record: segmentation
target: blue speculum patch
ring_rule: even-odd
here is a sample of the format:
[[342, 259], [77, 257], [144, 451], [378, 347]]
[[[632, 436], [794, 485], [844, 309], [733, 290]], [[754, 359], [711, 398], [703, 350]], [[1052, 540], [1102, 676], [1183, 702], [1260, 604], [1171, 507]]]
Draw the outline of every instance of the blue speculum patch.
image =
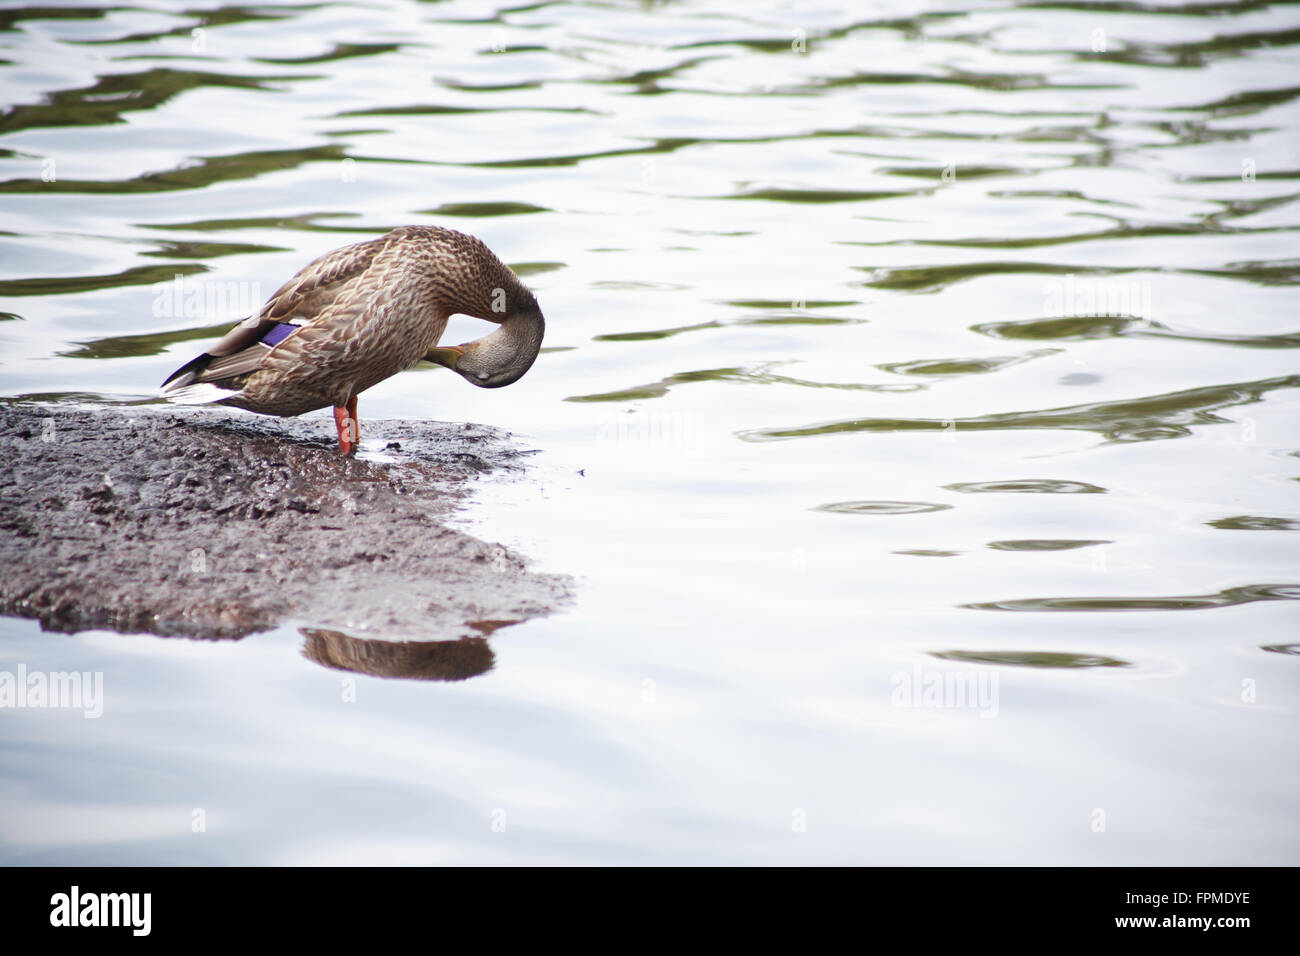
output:
[[287, 337], [300, 328], [300, 326], [289, 323], [278, 323], [271, 327], [261, 340], [262, 344], [273, 347], [284, 341]]

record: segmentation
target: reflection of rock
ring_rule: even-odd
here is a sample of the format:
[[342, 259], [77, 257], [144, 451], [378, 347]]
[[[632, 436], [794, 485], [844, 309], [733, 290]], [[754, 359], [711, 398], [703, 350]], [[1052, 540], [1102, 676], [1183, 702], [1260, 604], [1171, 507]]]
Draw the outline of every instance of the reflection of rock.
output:
[[431, 680], [463, 680], [485, 672], [492, 667], [495, 656], [484, 638], [464, 638], [453, 641], [399, 642], [355, 638], [338, 631], [303, 628], [300, 632], [307, 638], [302, 651], [305, 657], [327, 667], [380, 677]]
[[496, 625], [546, 614], [568, 598], [568, 578], [529, 572], [521, 555], [449, 528], [444, 522], [482, 473], [519, 471], [522, 454], [501, 431], [475, 425], [408, 422], [370, 422], [362, 438], [400, 442], [379, 461], [341, 459], [333, 450], [329, 422], [269, 419], [210, 409], [69, 410], [61, 406], [0, 405], [0, 612], [39, 619], [46, 629], [71, 632], [93, 628], [210, 638], [235, 638], [296, 619], [395, 641], [481, 639]]

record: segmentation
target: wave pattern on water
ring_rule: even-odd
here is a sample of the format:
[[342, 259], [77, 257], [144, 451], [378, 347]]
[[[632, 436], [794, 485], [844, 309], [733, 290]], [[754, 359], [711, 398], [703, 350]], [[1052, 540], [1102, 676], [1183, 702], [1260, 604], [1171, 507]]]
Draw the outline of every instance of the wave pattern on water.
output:
[[[488, 397], [437, 368], [421, 367], [369, 390], [364, 415], [490, 422], [525, 437], [548, 484], [534, 505], [502, 510], [503, 537], [530, 538], [550, 566], [585, 579], [578, 612], [523, 641], [524, 624], [471, 649], [465, 670], [495, 661], [488, 694], [402, 699], [398, 680], [364, 688], [396, 712], [352, 708], [350, 735], [385, 745], [348, 748], [333, 704], [301, 717], [320, 687], [262, 656], [268, 682], [264, 722], [213, 746], [260, 771], [283, 756], [247, 750], [247, 740], [292, 740], [305, 791], [368, 777], [417, 804], [385, 844], [406, 861], [431, 804], [446, 808], [448, 838], [416, 860], [498, 862], [503, 846], [465, 806], [538, 790], [538, 861], [602, 862], [592, 831], [637, 863], [753, 860], [863, 862], [844, 847], [873, 846], [874, 862], [1041, 862], [1048, 845], [1076, 863], [1296, 862], [1278, 835], [1292, 825], [1294, 731], [1267, 721], [1295, 702], [1294, 583], [1300, 526], [1300, 312], [1300, 6], [1262, 2], [887, 0], [879, 4], [575, 2], [157, 3], [10, 6], [0, 16], [0, 402], [150, 403], [161, 380], [316, 255], [410, 222], [435, 222], [479, 235], [535, 289], [547, 317], [546, 348], [525, 380]], [[894, 652], [914, 665], [1001, 676], [1007, 704], [985, 734], [891, 734], [918, 714], [887, 703]], [[1154, 790], [1103, 844], [1080, 820], [1060, 830], [1061, 793], [1117, 792], [1139, 778]], [[139, 686], [138, 713], [172, 712], [175, 642]], [[785, 806], [820, 808], [804, 837], [754, 844]], [[288, 863], [316, 857], [287, 836], [268, 851], [257, 825], [246, 859]], [[1270, 701], [1245, 711], [1221, 689], [1257, 673]], [[1256, 802], [1225, 825], [1228, 779], [1249, 779]], [[663, 681], [657, 703], [629, 704], [628, 674]], [[843, 800], [867, 787], [883, 809], [869, 820]], [[1168, 850], [1158, 861], [1125, 843], [1120, 829]], [[943, 804], [953, 774], [986, 782]], [[1125, 688], [1165, 678], [1180, 683], [1136, 700]], [[772, 783], [771, 766], [799, 767], [798, 789]], [[313, 648], [320, 660], [341, 661], [333, 637]], [[503, 750], [481, 758], [484, 727]], [[626, 820], [674, 820], [675, 832]], [[861, 766], [896, 768], [868, 781]], [[104, 792], [138, 792], [116, 777]]]

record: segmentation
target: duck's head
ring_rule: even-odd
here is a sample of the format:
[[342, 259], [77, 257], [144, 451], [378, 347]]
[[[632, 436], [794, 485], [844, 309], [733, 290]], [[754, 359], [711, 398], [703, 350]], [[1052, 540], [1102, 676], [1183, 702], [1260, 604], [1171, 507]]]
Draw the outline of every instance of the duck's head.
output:
[[483, 314], [478, 316], [498, 323], [499, 328], [482, 338], [458, 346], [433, 348], [426, 356], [428, 360], [449, 368], [476, 386], [484, 388], [498, 388], [514, 383], [527, 372], [539, 353], [545, 329], [544, 317], [535, 300], [529, 294], [527, 302], [520, 302], [519, 307], [508, 313]]

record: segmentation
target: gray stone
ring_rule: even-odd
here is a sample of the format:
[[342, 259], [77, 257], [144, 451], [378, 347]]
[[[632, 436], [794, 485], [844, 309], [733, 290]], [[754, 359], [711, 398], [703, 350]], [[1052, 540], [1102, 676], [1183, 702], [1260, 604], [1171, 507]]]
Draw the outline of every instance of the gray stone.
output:
[[[303, 626], [307, 655], [323, 664], [390, 676], [463, 677], [491, 666], [484, 638], [502, 626], [549, 613], [570, 599], [570, 578], [528, 571], [525, 557], [447, 526], [483, 474], [522, 473], [527, 454], [499, 430], [479, 425], [406, 421], [362, 422], [362, 440], [383, 437], [392, 463], [340, 457], [330, 422], [259, 418], [217, 409], [143, 406], [108, 410], [8, 403], [0, 409], [0, 613], [35, 618], [48, 630], [74, 632], [91, 628], [202, 638], [235, 638], [290, 622]], [[435, 648], [411, 644], [448, 641], [443, 668]]]

